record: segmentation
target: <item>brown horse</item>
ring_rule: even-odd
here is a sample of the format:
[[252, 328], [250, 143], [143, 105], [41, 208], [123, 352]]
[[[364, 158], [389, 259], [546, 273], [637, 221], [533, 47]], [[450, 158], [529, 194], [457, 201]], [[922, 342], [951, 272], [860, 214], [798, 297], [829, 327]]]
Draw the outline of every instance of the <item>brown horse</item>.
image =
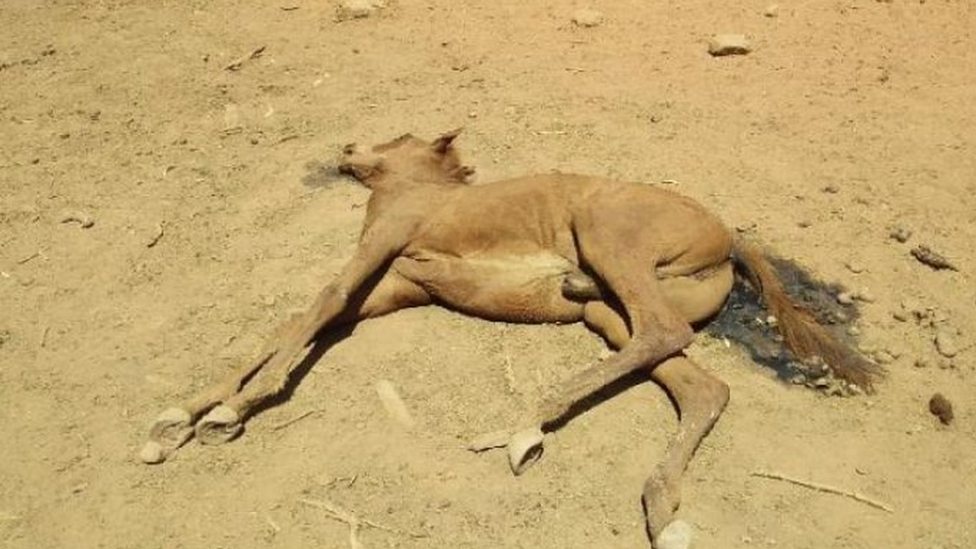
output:
[[370, 149], [349, 144], [343, 151], [338, 168], [372, 189], [358, 249], [339, 276], [323, 289], [311, 308], [286, 322], [255, 363], [247, 364], [178, 407], [167, 410], [156, 420], [141, 458], [148, 462], [160, 462], [192, 436], [209, 445], [229, 441], [242, 431], [242, 423], [262, 402], [279, 393], [322, 331], [406, 308], [436, 303], [481, 318], [514, 322], [583, 322], [621, 351], [563, 382], [526, 415], [524, 425], [498, 440], [487, 437], [475, 442], [476, 449], [507, 445], [511, 467], [517, 475], [540, 455], [544, 430], [557, 424], [575, 404], [616, 379], [642, 367], [672, 396], [680, 412], [680, 424], [663, 461], [646, 482], [642, 493], [651, 544], [663, 546], [679, 502], [679, 480], [696, 448], [721, 414], [729, 398], [728, 386], [692, 362], [682, 351], [693, 341], [692, 325], [708, 319], [721, 309], [735, 281], [734, 265], [739, 265], [775, 317], [788, 348], [800, 359], [821, 358], [837, 377], [869, 391], [876, 367], [831, 337], [813, 318], [790, 301], [770, 264], [754, 247], [735, 239], [721, 221], [693, 200], [656, 187], [577, 175], [546, 174], [474, 186], [466, 181], [472, 170], [462, 165], [452, 145], [459, 132], [455, 131], [428, 142], [408, 134]]

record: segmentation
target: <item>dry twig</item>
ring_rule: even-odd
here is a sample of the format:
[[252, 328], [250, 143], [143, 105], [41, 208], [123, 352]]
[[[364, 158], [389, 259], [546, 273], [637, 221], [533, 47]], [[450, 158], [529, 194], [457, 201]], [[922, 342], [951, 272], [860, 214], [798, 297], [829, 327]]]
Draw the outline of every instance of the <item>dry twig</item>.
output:
[[327, 500], [323, 500], [301, 499], [300, 502], [308, 506], [314, 507], [323, 510], [329, 518], [346, 523], [349, 527], [349, 541], [351, 549], [364, 549], [358, 538], [358, 533], [361, 526], [369, 527], [387, 532], [399, 534], [404, 534], [414, 538], [421, 538], [428, 537], [424, 534], [406, 532], [385, 526], [366, 519], [361, 519], [351, 512]]
[[868, 505], [885, 511], [890, 513], [894, 512], [892, 508], [886, 504], [873, 499], [858, 492], [849, 491], [826, 485], [789, 477], [780, 473], [761, 471], [757, 471], [750, 474], [753, 476], [776, 480], [784, 481], [818, 491], [847, 497]]
[[295, 423], [312, 415], [324, 411], [321, 408], [317, 409], [308, 410], [299, 415], [295, 417], [277, 424], [272, 427], [272, 431], [277, 431], [285, 428], [290, 426]]
[[31, 261], [36, 258], [40, 257], [46, 259], [46, 257], [42, 251], [38, 250], [32, 254], [17, 261], [18, 264], [25, 264]]
[[958, 271], [959, 269], [943, 255], [935, 251], [924, 245], [918, 245], [910, 251], [911, 255], [917, 260], [935, 270], [947, 270]]
[[234, 71], [239, 70], [246, 61], [260, 57], [267, 47], [263, 45], [256, 48], [249, 53], [235, 60], [224, 67], [225, 70]]
[[164, 230], [163, 223], [159, 222], [156, 226], [155, 232], [146, 244], [146, 248], [151, 248], [155, 246], [160, 240], [164, 234]]

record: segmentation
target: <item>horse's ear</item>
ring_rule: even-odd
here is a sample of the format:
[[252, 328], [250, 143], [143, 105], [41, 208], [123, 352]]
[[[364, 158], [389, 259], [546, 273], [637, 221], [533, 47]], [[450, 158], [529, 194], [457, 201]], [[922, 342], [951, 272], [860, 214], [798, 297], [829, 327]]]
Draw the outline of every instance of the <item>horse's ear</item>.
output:
[[440, 154], [446, 153], [451, 146], [454, 140], [460, 135], [464, 128], [462, 127], [443, 134], [431, 143], [431, 149]]

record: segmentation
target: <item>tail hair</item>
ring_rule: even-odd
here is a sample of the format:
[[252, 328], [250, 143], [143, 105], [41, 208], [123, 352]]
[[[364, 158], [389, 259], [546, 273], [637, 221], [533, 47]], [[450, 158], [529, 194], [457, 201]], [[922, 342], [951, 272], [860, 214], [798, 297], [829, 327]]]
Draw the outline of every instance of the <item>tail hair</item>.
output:
[[786, 346], [800, 362], [822, 360], [836, 377], [855, 385], [868, 393], [873, 392], [875, 381], [884, 374], [881, 368], [835, 337], [807, 311], [792, 300], [786, 291], [775, 269], [763, 253], [753, 245], [738, 238], [733, 246], [737, 266], [745, 275], [761, 298], [768, 310], [777, 320], [778, 329], [784, 339]]

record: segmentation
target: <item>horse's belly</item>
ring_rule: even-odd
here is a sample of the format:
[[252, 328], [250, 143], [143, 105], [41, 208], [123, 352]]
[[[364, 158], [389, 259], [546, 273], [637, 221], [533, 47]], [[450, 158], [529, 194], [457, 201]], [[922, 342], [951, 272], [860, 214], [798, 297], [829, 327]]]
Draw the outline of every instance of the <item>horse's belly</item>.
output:
[[583, 304], [564, 298], [561, 288], [562, 282], [569, 273], [578, 271], [578, 267], [571, 261], [554, 253], [541, 251], [539, 253], [509, 256], [486, 254], [464, 257], [455, 257], [436, 254], [426, 254], [408, 258], [398, 258], [393, 266], [399, 273], [423, 287], [438, 301], [455, 310], [488, 319], [515, 322], [575, 322], [582, 319]]

